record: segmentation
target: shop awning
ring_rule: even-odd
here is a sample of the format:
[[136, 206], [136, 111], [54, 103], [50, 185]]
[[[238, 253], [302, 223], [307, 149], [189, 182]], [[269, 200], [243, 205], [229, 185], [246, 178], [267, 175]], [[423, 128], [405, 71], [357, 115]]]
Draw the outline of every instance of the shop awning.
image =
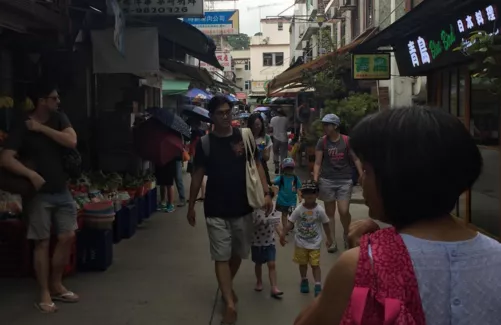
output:
[[216, 72], [212, 72], [219, 78], [221, 78], [222, 82], [215, 80], [214, 81], [215, 84], [221, 88], [222, 88], [229, 91], [233, 91], [232, 87], [233, 88], [238, 90], [242, 90], [242, 88], [241, 88], [232, 81], [228, 79], [225, 77], [224, 76], [222, 72], [214, 71]]
[[163, 80], [162, 83], [162, 94], [167, 96], [183, 94], [187, 92], [190, 85], [190, 81], [180, 80]]
[[329, 61], [329, 59], [337, 55], [349, 52], [363, 42], [374, 33], [376, 28], [370, 28], [363, 33], [351, 43], [334, 51], [319, 57], [314, 60], [285, 71], [276, 77], [268, 84], [268, 88], [267, 90], [268, 96], [291, 84], [295, 84], [295, 88], [301, 86], [301, 81], [303, 77], [303, 72], [307, 70], [321, 70]]
[[200, 82], [206, 86], [210, 86], [214, 84], [214, 82], [209, 72], [205, 69], [185, 64], [181, 62], [170, 60], [161, 59], [160, 62], [162, 67], [167, 70], [171, 71], [175, 73], [179, 73], [184, 74], [187, 78], [195, 80]]
[[480, 2], [477, 0], [442, 0], [438, 1], [423, 1], [411, 11], [377, 34], [369, 40], [360, 44], [356, 47], [355, 52], [361, 52], [374, 51], [381, 47], [393, 46], [395, 41], [407, 38], [407, 36], [428, 28], [438, 22], [446, 22], [450, 20], [456, 22], [458, 17], [457, 13], [462, 11], [465, 7], [469, 7], [474, 3]]
[[141, 20], [147, 21], [149, 23], [155, 25], [158, 29], [159, 36], [175, 44], [176, 46], [181, 48], [188, 54], [219, 69], [224, 70], [215, 56], [216, 46], [215, 42], [209, 37], [195, 27], [178, 19], [162, 17], [158, 18], [152, 17], [151, 18], [141, 17]]

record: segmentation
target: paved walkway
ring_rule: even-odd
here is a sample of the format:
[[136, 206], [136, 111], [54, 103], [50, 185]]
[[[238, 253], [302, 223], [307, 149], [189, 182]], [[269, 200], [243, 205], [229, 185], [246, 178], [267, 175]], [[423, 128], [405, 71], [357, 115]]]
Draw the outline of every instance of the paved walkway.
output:
[[[51, 315], [41, 315], [33, 307], [36, 295], [36, 285], [34, 279], [0, 279], [0, 323], [6, 325], [90, 325], [155, 325], [166, 324], [181, 325], [185, 324], [196, 325], [209, 324], [217, 287], [208, 250], [208, 244], [201, 203], [197, 206], [198, 224], [192, 229], [185, 220], [186, 208], [182, 208], [170, 214], [158, 213], [142, 225], [135, 237], [114, 246], [114, 263], [108, 271], [101, 273], [80, 273], [67, 279], [65, 285], [81, 295], [82, 301], [74, 305], [59, 304], [59, 313]], [[278, 248], [277, 255], [278, 278], [280, 287], [286, 294], [280, 302], [269, 297], [267, 289], [260, 293], [254, 292], [254, 271], [251, 262], [244, 262], [235, 282], [235, 289], [240, 299], [238, 325], [261, 325], [291, 324], [302, 308], [312, 300], [313, 296], [299, 294], [297, 266], [292, 263], [293, 244], [283, 247]], [[322, 266], [324, 276], [339, 254], [329, 254], [323, 248]], [[352, 205], [351, 211], [354, 219], [367, 217], [367, 207], [360, 205]], [[221, 306], [220, 299], [217, 299], [216, 315], [212, 324], [219, 325]], [[338, 222], [337, 236], [340, 245], [342, 230]]]

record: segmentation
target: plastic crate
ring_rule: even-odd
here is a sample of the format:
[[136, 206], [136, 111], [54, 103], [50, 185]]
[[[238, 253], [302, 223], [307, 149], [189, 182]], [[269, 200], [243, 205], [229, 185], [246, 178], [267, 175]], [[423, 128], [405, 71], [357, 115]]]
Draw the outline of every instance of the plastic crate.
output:
[[101, 230], [85, 229], [78, 232], [77, 239], [77, 264], [78, 270], [87, 271], [105, 271], [112, 265], [113, 259], [113, 234], [112, 230]]
[[124, 237], [124, 227], [125, 229], [124, 223], [126, 220], [125, 216], [125, 212], [126, 208], [122, 207], [123, 208], [116, 212], [115, 217], [113, 224], [113, 242], [116, 244], [120, 242]]
[[26, 238], [26, 228], [22, 221], [16, 219], [0, 220], [0, 277], [24, 277], [30, 274], [32, 264], [30, 243]]
[[122, 234], [123, 236], [122, 238], [128, 239], [134, 236], [136, 232], [137, 226], [137, 209], [135, 205], [131, 204], [132, 205], [128, 205], [122, 209], [123, 217], [123, 230]]

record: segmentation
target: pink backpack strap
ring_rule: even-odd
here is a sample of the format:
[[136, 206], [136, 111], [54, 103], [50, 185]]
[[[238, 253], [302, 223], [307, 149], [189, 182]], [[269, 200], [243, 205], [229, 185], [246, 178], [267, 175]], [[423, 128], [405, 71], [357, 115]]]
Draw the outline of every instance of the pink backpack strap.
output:
[[[371, 325], [376, 324], [390, 325], [394, 324], [403, 325], [425, 325], [425, 317], [420, 298], [419, 290], [412, 263], [406, 247], [401, 237], [394, 228], [385, 228], [375, 233], [362, 237], [360, 245], [360, 255], [355, 278], [355, 285], [348, 310], [341, 324]], [[370, 245], [372, 259], [368, 254]]]
[[344, 142], [345, 142], [348, 153], [350, 152], [351, 148], [350, 149], [349, 137], [347, 135], [341, 134], [342, 137]]

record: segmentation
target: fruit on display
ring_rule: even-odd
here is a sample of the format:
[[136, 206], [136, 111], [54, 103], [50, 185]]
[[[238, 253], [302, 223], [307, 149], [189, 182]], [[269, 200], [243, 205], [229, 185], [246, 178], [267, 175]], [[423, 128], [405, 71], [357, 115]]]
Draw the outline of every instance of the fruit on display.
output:
[[2, 96], [1, 98], [0, 96], [0, 109], [11, 108], [15, 107], [14, 106], [14, 100], [10, 97], [6, 96]]

